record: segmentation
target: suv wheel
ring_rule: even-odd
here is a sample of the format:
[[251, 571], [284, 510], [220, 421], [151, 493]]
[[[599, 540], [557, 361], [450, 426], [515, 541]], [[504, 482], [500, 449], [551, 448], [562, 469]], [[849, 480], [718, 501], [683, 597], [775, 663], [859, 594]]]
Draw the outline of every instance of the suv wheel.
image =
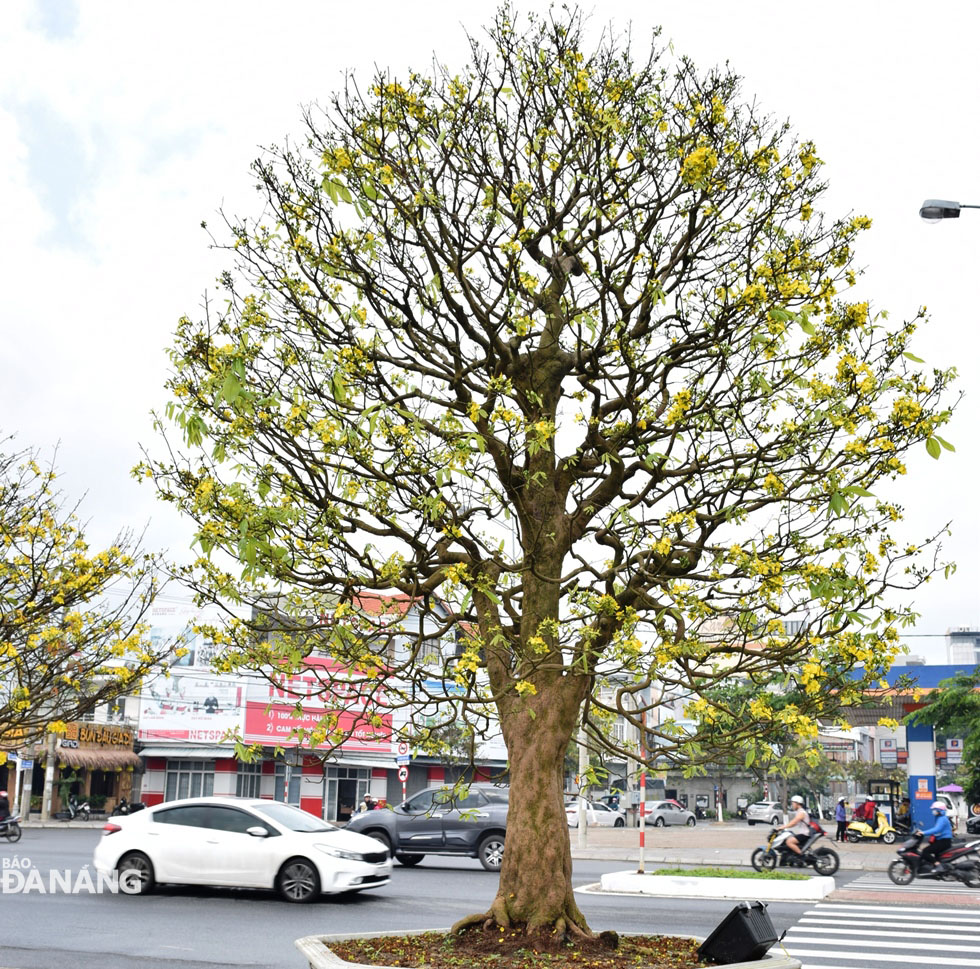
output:
[[358, 833], [374, 839], [382, 843], [388, 852], [390, 857], [394, 854], [392, 842], [388, 833], [380, 829], [372, 829]]
[[502, 864], [504, 849], [504, 836], [497, 834], [492, 834], [486, 836], [480, 843], [478, 849], [478, 857], [483, 867], [489, 871], [498, 872]]

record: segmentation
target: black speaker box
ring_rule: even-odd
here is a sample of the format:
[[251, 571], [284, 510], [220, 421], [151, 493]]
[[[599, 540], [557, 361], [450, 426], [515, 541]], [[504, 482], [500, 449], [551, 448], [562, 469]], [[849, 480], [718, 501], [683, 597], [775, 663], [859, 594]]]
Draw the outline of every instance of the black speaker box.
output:
[[751, 961], [761, 959], [778, 939], [776, 932], [768, 913], [766, 904], [760, 901], [742, 901], [730, 912], [699, 947], [698, 952], [699, 958], [722, 964]]

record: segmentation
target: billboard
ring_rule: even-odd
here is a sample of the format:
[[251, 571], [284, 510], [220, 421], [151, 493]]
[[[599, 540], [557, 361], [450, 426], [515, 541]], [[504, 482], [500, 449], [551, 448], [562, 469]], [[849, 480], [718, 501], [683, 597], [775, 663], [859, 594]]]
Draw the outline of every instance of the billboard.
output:
[[[324, 715], [336, 715], [336, 727], [348, 736], [341, 745], [344, 752], [369, 752], [390, 754], [392, 750], [392, 715], [377, 709], [377, 701], [382, 698], [377, 691], [369, 700], [365, 693], [368, 687], [349, 682], [337, 675], [337, 671], [323, 664], [322, 676], [314, 670], [307, 674], [280, 678], [276, 683], [255, 680], [248, 685], [243, 736], [246, 742], [295, 747], [299, 742], [292, 732], [298, 729], [309, 731], [315, 729]], [[380, 723], [376, 725], [370, 722], [372, 713], [380, 714]], [[302, 716], [296, 715], [296, 702], [302, 703]]]
[[141, 692], [138, 738], [143, 741], [163, 740], [213, 744], [222, 742], [231, 733], [241, 730], [244, 722], [246, 681], [231, 677], [200, 674], [184, 674], [178, 670], [168, 677], [160, 676], [146, 684]]

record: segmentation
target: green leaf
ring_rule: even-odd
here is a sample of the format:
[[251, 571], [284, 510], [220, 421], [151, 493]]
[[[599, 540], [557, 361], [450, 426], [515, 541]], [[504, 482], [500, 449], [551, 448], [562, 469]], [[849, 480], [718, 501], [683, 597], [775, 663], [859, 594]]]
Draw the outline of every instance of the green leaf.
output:
[[799, 319], [800, 327], [806, 335], [814, 336], [816, 333], [816, 328], [808, 321], [804, 319]]
[[864, 497], [874, 497], [874, 494], [860, 486], [852, 485], [841, 489], [841, 494], [854, 495]]
[[903, 353], [904, 357], [913, 362], [918, 363], [926, 363], [923, 359], [907, 351]]
[[940, 443], [942, 447], [951, 452], [955, 452], [955, 447], [950, 443], [943, 438], [938, 435], [933, 435], [934, 439]]
[[220, 396], [229, 403], [233, 403], [241, 394], [243, 387], [236, 374], [232, 372], [227, 372], [220, 391]]
[[939, 441], [934, 437], [929, 437], [926, 442], [926, 448], [929, 455], [935, 459], [939, 459], [942, 450]]
[[838, 516], [842, 515], [848, 508], [848, 504], [843, 495], [839, 492], [834, 492], [830, 499], [829, 508], [831, 512]]
[[749, 749], [746, 755], [745, 761], [745, 765], [747, 768], [752, 766], [756, 758], [756, 751], [754, 747]]

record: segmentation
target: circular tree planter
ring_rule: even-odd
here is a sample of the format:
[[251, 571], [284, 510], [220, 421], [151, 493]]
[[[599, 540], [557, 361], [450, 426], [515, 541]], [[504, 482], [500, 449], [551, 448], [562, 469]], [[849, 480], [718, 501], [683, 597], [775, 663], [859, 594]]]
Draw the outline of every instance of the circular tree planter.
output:
[[[330, 943], [351, 940], [416, 935], [426, 931], [448, 932], [448, 929], [432, 929], [428, 930], [388, 931], [370, 933], [339, 934], [327, 935], [312, 935], [296, 940], [294, 945], [308, 961], [310, 969], [403, 969], [403, 967], [389, 967], [349, 962], [336, 956], [329, 948]], [[725, 969], [801, 969], [800, 961], [781, 952], [768, 954], [759, 960], [729, 964]]]

